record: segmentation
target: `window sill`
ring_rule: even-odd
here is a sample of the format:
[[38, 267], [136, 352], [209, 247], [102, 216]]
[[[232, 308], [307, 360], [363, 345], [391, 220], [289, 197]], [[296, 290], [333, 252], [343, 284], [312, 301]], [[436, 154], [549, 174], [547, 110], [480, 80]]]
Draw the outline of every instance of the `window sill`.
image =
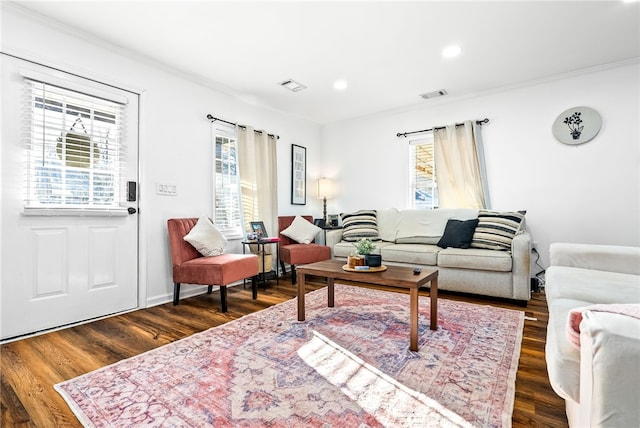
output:
[[34, 207], [23, 207], [23, 216], [41, 216], [58, 217], [62, 216], [81, 217], [120, 217], [129, 215], [127, 208], [56, 208]]

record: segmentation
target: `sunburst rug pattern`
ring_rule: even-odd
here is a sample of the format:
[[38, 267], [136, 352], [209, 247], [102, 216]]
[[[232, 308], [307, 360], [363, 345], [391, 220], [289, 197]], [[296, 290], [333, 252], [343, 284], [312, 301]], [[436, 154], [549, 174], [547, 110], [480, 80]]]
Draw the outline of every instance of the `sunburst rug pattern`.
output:
[[306, 295], [306, 322], [297, 321], [297, 307], [294, 299], [64, 382], [55, 386], [83, 425], [90, 427], [359, 427], [416, 427], [463, 426], [488, 427], [511, 426], [515, 384], [524, 320], [524, 312], [439, 299], [438, 331], [429, 330], [429, 297], [420, 297], [419, 352], [409, 351], [409, 295], [336, 284], [334, 308], [327, 308], [327, 289], [320, 289]]

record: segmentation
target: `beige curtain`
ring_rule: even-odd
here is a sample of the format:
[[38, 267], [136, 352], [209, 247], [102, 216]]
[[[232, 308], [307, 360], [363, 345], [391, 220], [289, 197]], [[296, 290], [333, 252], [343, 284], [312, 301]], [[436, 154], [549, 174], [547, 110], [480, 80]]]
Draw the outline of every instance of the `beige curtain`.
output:
[[277, 137], [267, 135], [265, 131], [257, 132], [252, 128], [248, 126], [243, 128], [238, 128], [238, 160], [241, 185], [242, 208], [245, 230], [249, 231], [250, 221], [263, 221], [269, 235], [277, 237], [277, 168], [276, 149]]
[[483, 176], [476, 136], [477, 128], [471, 121], [465, 121], [462, 126], [449, 125], [444, 128], [434, 130], [434, 149], [436, 176], [436, 181], [438, 186], [439, 206], [443, 208], [473, 208], [478, 209], [487, 208]]

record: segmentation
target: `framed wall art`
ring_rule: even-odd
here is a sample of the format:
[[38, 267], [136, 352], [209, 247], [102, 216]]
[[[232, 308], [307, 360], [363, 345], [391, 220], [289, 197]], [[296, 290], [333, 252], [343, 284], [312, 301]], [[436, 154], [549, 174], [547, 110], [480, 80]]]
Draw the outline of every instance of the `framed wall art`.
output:
[[306, 148], [298, 145], [292, 144], [292, 148], [291, 157], [292, 161], [291, 182], [291, 204], [296, 205], [306, 205]]

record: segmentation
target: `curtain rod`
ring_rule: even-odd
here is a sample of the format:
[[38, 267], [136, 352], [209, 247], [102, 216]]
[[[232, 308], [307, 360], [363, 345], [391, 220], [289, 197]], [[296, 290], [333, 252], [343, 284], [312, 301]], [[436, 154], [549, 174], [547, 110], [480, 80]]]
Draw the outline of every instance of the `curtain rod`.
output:
[[[215, 117], [210, 114], [207, 114], [206, 118], [212, 122], [219, 121], [230, 125], [239, 127], [245, 130], [246, 130], [246, 125], [241, 125], [218, 118]], [[280, 137], [277, 135], [271, 134], [267, 134], [268, 137], [279, 139]], [[261, 130], [254, 130], [254, 132], [261, 134], [264, 132]]]
[[[396, 134], [397, 137], [405, 137], [412, 134], [423, 133], [447, 128], [444, 126], [422, 130], [409, 132], [399, 133]], [[480, 126], [484, 124], [489, 123], [489, 120], [490, 119], [486, 118], [482, 120], [476, 120], [475, 123]], [[456, 123], [455, 126], [462, 126], [465, 124], [463, 123]]]

